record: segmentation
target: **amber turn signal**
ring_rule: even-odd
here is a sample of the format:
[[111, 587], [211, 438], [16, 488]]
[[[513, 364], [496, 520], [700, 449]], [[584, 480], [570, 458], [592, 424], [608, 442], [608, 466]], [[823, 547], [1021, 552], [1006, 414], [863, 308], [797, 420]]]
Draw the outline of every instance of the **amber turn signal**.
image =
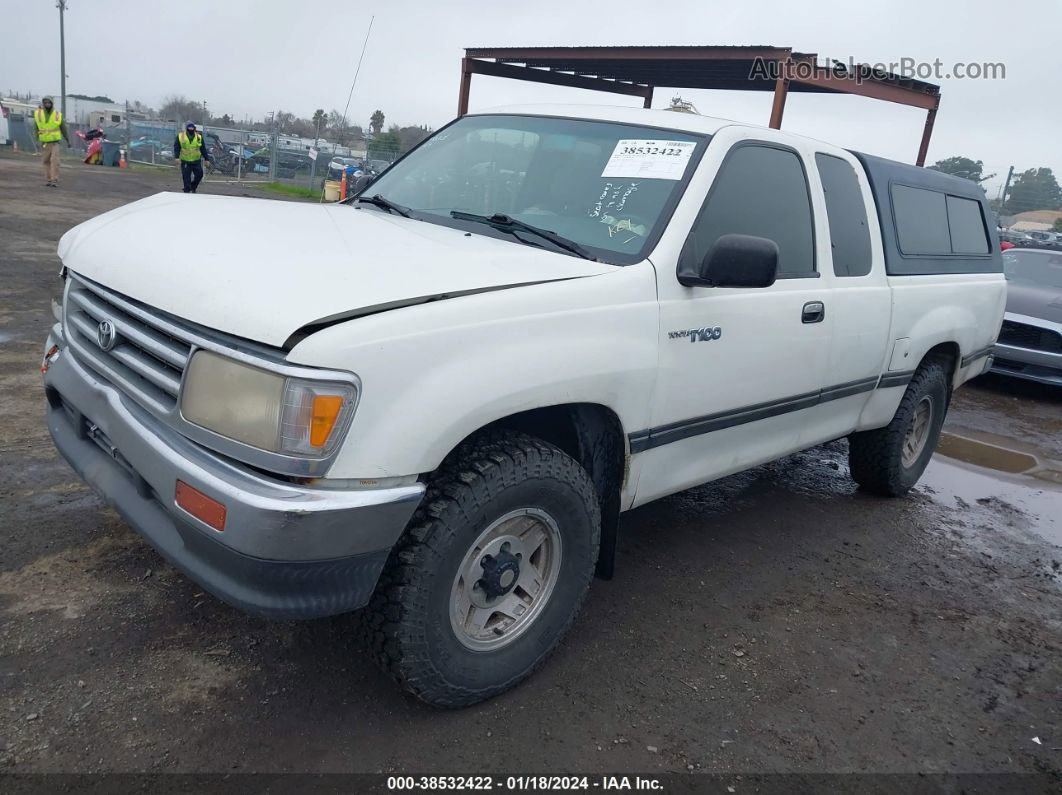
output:
[[226, 519], [226, 508], [223, 504], [209, 497], [181, 480], [176, 480], [175, 501], [177, 506], [219, 532], [224, 530]]
[[314, 447], [323, 447], [327, 442], [344, 404], [343, 396], [325, 395], [318, 395], [313, 398], [313, 405], [310, 433], [310, 444]]

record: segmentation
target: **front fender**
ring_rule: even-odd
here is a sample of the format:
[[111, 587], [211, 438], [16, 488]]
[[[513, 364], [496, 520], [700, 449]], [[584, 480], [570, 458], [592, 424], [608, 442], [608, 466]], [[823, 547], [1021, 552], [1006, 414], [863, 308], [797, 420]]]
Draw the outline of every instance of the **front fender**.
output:
[[436, 469], [446, 455], [472, 433], [498, 419], [530, 409], [568, 403], [598, 403], [612, 409], [626, 428], [646, 426], [657, 363], [658, 314], [653, 267], [647, 262], [599, 275], [445, 300], [352, 320], [323, 330], [303, 341], [289, 354], [290, 361], [349, 370], [360, 375], [363, 391], [351, 429], [327, 477], [370, 479], [425, 473]]

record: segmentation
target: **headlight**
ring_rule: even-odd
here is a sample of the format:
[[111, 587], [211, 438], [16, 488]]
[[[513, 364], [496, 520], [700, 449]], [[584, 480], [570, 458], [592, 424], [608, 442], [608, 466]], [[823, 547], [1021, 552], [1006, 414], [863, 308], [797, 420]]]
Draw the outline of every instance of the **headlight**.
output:
[[261, 449], [283, 454], [320, 458], [334, 449], [354, 407], [357, 395], [354, 385], [293, 378], [245, 364], [209, 351], [201, 350], [194, 354], [187, 370], [182, 391], [181, 411], [185, 420], [226, 437]]

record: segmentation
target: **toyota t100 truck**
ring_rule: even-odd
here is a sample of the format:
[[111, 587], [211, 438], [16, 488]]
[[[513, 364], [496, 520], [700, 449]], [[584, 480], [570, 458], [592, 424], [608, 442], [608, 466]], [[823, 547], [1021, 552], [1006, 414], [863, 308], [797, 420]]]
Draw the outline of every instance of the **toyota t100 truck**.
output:
[[[610, 577], [622, 511], [830, 440], [848, 437], [852, 477], [870, 492], [898, 497], [915, 485], [935, 448], [952, 391], [988, 368], [1004, 310], [1006, 281], [985, 193], [972, 182], [773, 130], [689, 114], [620, 108], [535, 105], [464, 116], [438, 131], [344, 204], [326, 205], [164, 192], [101, 215], [68, 231], [59, 244], [64, 289], [42, 365], [50, 431], [61, 454], [168, 561], [214, 595], [245, 611], [276, 618], [311, 618], [361, 609], [374, 654], [396, 681], [431, 705], [468, 705], [513, 687], [540, 665], [575, 620], [594, 576]], [[173, 228], [196, 228], [195, 242], [174, 238]]]

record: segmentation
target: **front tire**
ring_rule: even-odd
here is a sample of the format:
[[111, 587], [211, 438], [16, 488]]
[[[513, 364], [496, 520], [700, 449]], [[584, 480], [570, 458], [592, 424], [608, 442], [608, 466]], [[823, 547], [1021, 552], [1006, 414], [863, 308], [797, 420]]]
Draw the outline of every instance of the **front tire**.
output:
[[884, 428], [852, 434], [849, 438], [849, 460], [852, 477], [863, 488], [875, 494], [892, 497], [904, 495], [917, 483], [937, 446], [948, 405], [949, 393], [946, 370], [940, 362], [928, 361], [917, 370], [907, 388], [892, 421]]
[[422, 504], [389, 559], [365, 616], [374, 658], [401, 686], [432, 706], [451, 708], [474, 704], [515, 686], [543, 663], [571, 625], [582, 604], [592, 579], [601, 535], [598, 497], [588, 474], [575, 460], [554, 446], [520, 433], [486, 435], [466, 445], [435, 474]]

